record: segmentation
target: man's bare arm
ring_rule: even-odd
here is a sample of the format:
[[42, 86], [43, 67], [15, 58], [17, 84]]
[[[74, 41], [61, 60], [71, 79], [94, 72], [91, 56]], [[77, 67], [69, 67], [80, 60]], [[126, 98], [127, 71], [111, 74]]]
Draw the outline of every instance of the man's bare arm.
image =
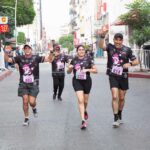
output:
[[99, 44], [99, 48], [103, 49], [105, 52], [106, 48], [105, 39], [105, 34], [100, 36]]
[[7, 53], [4, 53], [4, 58], [6, 62], [13, 63], [13, 59], [9, 57]]

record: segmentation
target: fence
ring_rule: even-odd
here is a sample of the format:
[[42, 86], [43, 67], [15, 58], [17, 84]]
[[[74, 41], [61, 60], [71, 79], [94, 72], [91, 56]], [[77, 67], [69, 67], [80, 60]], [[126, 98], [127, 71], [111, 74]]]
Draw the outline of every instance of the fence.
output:
[[135, 56], [139, 59], [140, 63], [139, 69], [141, 70], [150, 71], [150, 50], [138, 49], [134, 49], [133, 52]]

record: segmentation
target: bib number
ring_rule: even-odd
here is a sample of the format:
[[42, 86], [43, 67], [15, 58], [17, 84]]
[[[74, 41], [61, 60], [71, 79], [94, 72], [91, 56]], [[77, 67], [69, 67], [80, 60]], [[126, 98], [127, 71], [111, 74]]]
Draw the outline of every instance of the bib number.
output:
[[26, 83], [33, 83], [34, 82], [34, 78], [33, 75], [27, 75], [25, 76], [24, 74], [23, 79], [23, 81]]
[[86, 73], [81, 71], [77, 71], [76, 74], [76, 79], [81, 80], [86, 80]]
[[117, 75], [122, 75], [123, 71], [123, 68], [122, 67], [114, 66], [113, 65], [111, 72]]
[[64, 63], [60, 62], [57, 62], [57, 69], [59, 70], [64, 69]]

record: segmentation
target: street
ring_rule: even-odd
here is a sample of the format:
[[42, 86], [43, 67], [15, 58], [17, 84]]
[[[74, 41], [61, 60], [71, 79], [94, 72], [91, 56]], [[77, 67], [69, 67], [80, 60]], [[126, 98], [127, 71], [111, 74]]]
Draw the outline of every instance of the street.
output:
[[22, 108], [22, 102], [21, 98], [17, 96], [17, 92], [19, 77], [19, 73], [15, 71], [8, 77], [0, 82], [0, 150], [149, 150], [150, 148], [150, 86], [150, 79], [132, 78], [129, 79], [129, 85], [130, 89], [127, 93], [125, 107], [123, 113], [124, 124], [116, 129], [112, 128], [113, 116], [111, 105], [111, 96], [108, 79], [105, 73], [104, 66], [97, 65], [99, 72], [98, 74], [92, 74], [93, 83], [88, 107], [89, 117], [87, 130], [83, 131], [80, 130], [80, 126], [81, 122], [78, 109], [76, 96], [72, 86], [72, 74], [70, 75], [66, 74], [65, 82], [65, 86], [62, 97], [64, 101], [52, 100], [53, 90], [52, 92], [53, 87], [51, 73], [51, 65], [47, 63], [45, 64], [40, 64], [40, 92], [37, 101], [38, 114], [39, 114], [38, 118], [34, 118], [30, 108], [30, 123], [29, 127], [22, 126], [24, 118]]

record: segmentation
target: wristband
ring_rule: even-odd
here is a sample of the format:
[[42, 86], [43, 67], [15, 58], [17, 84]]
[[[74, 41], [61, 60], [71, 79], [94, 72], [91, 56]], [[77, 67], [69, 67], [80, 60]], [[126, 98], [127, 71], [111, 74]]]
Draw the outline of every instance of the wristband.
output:
[[103, 35], [101, 35], [100, 38], [103, 39], [106, 37]]
[[130, 62], [130, 65], [133, 66], [132, 62]]

